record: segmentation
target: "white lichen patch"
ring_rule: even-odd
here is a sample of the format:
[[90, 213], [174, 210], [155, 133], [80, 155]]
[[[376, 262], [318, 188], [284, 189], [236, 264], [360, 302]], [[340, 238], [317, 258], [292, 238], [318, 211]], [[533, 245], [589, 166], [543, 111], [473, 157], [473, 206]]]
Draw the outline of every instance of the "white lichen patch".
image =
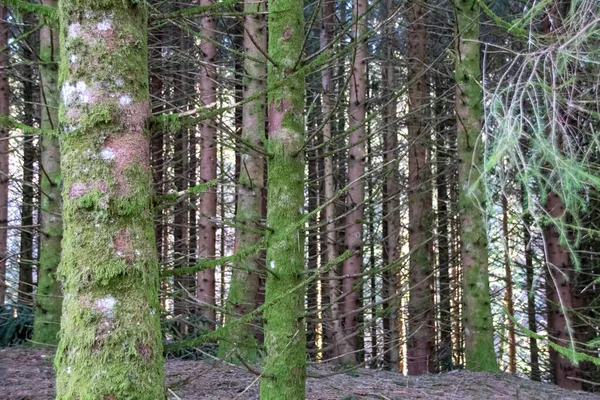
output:
[[119, 78], [115, 80], [116, 87], [117, 86], [122, 87], [124, 85], [124, 81], [121, 79]]
[[71, 64], [73, 64], [77, 63], [79, 59], [77, 55], [73, 54], [71, 55], [70, 55], [69, 59]]
[[275, 264], [274, 260], [271, 260], [269, 266], [270, 264], [270, 269], [273, 270], [275, 270]]
[[100, 157], [104, 160], [111, 161], [115, 159], [115, 152], [109, 147], [104, 147], [101, 152], [100, 155]]
[[114, 315], [114, 308], [118, 301], [113, 297], [111, 295], [101, 298], [95, 300], [93, 304], [93, 308], [110, 318]]
[[77, 81], [76, 83], [66, 82], [63, 85], [61, 92], [62, 98], [65, 104], [69, 105], [75, 102], [85, 103], [89, 103], [91, 99], [91, 95], [90, 90], [87, 85], [84, 81]]
[[71, 38], [76, 38], [80, 36], [81, 32], [81, 24], [79, 23], [73, 23], [68, 26], [68, 37]]
[[71, 366], [68, 366], [65, 371], [67, 375], [68, 374], [71, 374], [72, 369]]
[[119, 104], [122, 106], [128, 105], [132, 103], [133, 100], [131, 96], [127, 95], [124, 95], [119, 98]]
[[96, 27], [98, 31], [107, 31], [112, 29], [113, 25], [113, 20], [112, 15], [107, 15], [106, 17], [99, 22], [98, 22]]

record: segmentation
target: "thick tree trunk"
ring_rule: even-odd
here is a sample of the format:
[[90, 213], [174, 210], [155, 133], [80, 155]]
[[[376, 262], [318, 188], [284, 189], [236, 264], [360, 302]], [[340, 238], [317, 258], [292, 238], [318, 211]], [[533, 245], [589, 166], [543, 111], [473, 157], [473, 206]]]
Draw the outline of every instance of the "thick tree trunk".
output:
[[[41, 205], [40, 222], [41, 226], [40, 239], [38, 279], [33, 335], [33, 342], [44, 344], [57, 344], [60, 325], [62, 301], [62, 294], [60, 284], [55, 278], [61, 255], [62, 225], [62, 217], [60, 184], [61, 178], [59, 141], [57, 137], [44, 135], [41, 140]], [[48, 26], [44, 26], [40, 32], [40, 67], [42, 109], [41, 114], [41, 129], [58, 129], [58, 117], [59, 95], [57, 86], [58, 80], [59, 42], [58, 31]], [[43, 0], [45, 6], [56, 7], [57, 0]]]
[[348, 364], [356, 364], [358, 347], [358, 312], [361, 292], [360, 281], [357, 277], [362, 271], [363, 241], [364, 197], [364, 179], [366, 155], [365, 146], [366, 82], [366, 68], [367, 58], [366, 39], [367, 25], [366, 20], [367, 0], [353, 0], [353, 22], [352, 35], [356, 49], [353, 55], [352, 72], [350, 79], [350, 102], [349, 119], [351, 132], [349, 139], [348, 178], [349, 187], [347, 193], [346, 201], [347, 211], [345, 221], [345, 248], [352, 252], [352, 256], [344, 261], [343, 270], [345, 276], [342, 283], [342, 289], [344, 297], [343, 306], [343, 329], [345, 337], [342, 347], [342, 362]]
[[147, 57], [147, 3], [130, 0], [62, 0], [60, 4], [61, 40], [60, 83], [62, 87], [62, 100], [59, 112], [62, 174], [64, 182], [63, 199], [64, 241], [59, 274], [64, 285], [65, 296], [60, 341], [55, 360], [57, 374], [56, 399], [115, 399], [136, 398], [165, 399], [160, 328], [160, 307], [158, 293], [159, 276], [153, 225], [151, 173], [149, 155], [149, 136], [144, 128], [149, 112]]
[[306, 371], [305, 361], [304, 296], [304, 244], [302, 220], [304, 203], [304, 74], [298, 71], [299, 62], [303, 56], [302, 52], [304, 33], [303, 2], [298, 0], [269, 0], [268, 7], [268, 54], [276, 64], [268, 63], [268, 86], [281, 85], [268, 92], [269, 135], [266, 148], [269, 154], [267, 162], [268, 174], [268, 198], [267, 225], [271, 231], [268, 243], [266, 266], [267, 270], [265, 308], [263, 316], [265, 333], [266, 356], [263, 362], [260, 394], [261, 400], [304, 399]]
[[[384, 343], [384, 366], [393, 371], [398, 371], [400, 351], [399, 344], [400, 339], [398, 329], [400, 300], [397, 296], [399, 269], [397, 265], [399, 259], [400, 213], [399, 186], [400, 179], [397, 162], [398, 156], [397, 108], [394, 90], [394, 44], [395, 18], [388, 22], [386, 29], [386, 60], [382, 72], [386, 95], [385, 99], [387, 103], [383, 118], [384, 123], [383, 136], [384, 151], [383, 158], [387, 173], [383, 191], [383, 254], [384, 264], [387, 268], [383, 274], [383, 289], [384, 297], [391, 300], [384, 302], [383, 307], [387, 312], [383, 320], [385, 338]], [[392, 0], [386, 0], [386, 14], [389, 19], [394, 13]]]
[[[9, 154], [9, 129], [0, 127], [0, 305], [5, 304], [6, 290], [7, 241], [8, 217]], [[4, 117], [8, 117], [10, 112], [10, 88], [8, 79], [9, 71], [9, 62], [8, 51], [5, 50], [0, 53], [0, 116]], [[8, 8], [5, 6], [0, 6], [0, 48], [7, 49], [9, 38]]]
[[[238, 188], [236, 221], [238, 228], [236, 232], [237, 251], [241, 251], [257, 244], [262, 236], [261, 228], [264, 182], [264, 159], [256, 150], [263, 149], [265, 135], [266, 95], [243, 105], [241, 138], [242, 154], [240, 158], [239, 183]], [[264, 54], [267, 48], [266, 9], [266, 1], [247, 0], [244, 5], [245, 12], [244, 47], [245, 51], [244, 70], [245, 74], [244, 99], [253, 96], [265, 90], [267, 69]], [[259, 287], [260, 254], [252, 254], [234, 265], [227, 302], [227, 322], [230, 323], [252, 311], [257, 305], [257, 298]], [[231, 337], [221, 341], [219, 349], [222, 357], [234, 358], [231, 352], [235, 352], [247, 362], [253, 362], [257, 360], [258, 355], [254, 324], [249, 323], [238, 327], [233, 331]]]
[[[217, 78], [215, 65], [216, 49], [214, 42], [216, 31], [216, 20], [210, 15], [202, 16], [200, 35], [207, 39], [202, 40], [200, 46], [202, 60], [200, 66], [200, 76], [199, 81], [202, 105], [207, 106], [216, 103], [215, 83]], [[216, 186], [213, 185], [200, 195], [198, 243], [198, 255], [200, 259], [215, 259], [216, 241], [216, 226], [215, 222], [217, 205]], [[200, 127], [200, 184], [215, 180], [217, 176], [217, 157], [216, 128], [214, 119], [206, 119], [201, 122]], [[201, 304], [206, 305], [200, 311], [205, 320], [205, 329], [214, 330], [216, 317], [215, 308], [215, 270], [211, 268], [197, 273], [198, 287], [197, 297]], [[215, 1], [211, 0], [200, 0], [200, 6], [210, 6]]]
[[409, 149], [409, 161], [408, 186], [410, 267], [409, 272], [410, 295], [407, 352], [408, 373], [413, 376], [435, 371], [434, 353], [435, 337], [435, 312], [433, 298], [433, 264], [432, 215], [431, 169], [428, 147], [430, 136], [428, 132], [425, 108], [428, 104], [428, 89], [426, 71], [427, 39], [425, 11], [424, 6], [419, 2], [413, 2], [408, 8], [408, 37], [409, 79], [413, 81], [408, 91], [409, 101], [408, 131]]
[[463, 280], [465, 351], [467, 369], [477, 371], [498, 371], [494, 348], [493, 333], [493, 324], [490, 301], [488, 262], [487, 237], [484, 215], [486, 205], [483, 184], [480, 179], [480, 172], [483, 168], [483, 144], [480, 136], [483, 101], [482, 97], [479, 37], [479, 21], [480, 7], [476, 0], [455, 0], [458, 36], [455, 77], [457, 85], [456, 94], [458, 165], [459, 214], [461, 234], [461, 258], [463, 270]]

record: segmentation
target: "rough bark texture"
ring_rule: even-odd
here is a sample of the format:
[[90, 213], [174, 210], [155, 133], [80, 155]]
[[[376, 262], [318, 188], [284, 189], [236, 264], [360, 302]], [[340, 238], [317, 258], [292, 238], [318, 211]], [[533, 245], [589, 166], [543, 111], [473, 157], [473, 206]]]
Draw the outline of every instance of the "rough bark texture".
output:
[[[532, 332], [537, 333], [537, 327], [534, 280], [533, 250], [532, 246], [530, 228], [532, 224], [530, 213], [529, 215], [525, 190], [522, 191], [524, 213], [523, 218], [523, 236], [525, 260], [526, 283], [527, 297], [527, 306], [528, 328]], [[529, 344], [530, 364], [531, 370], [530, 375], [530, 379], [534, 381], [540, 381], [541, 379], [539, 356], [539, 351], [536, 337], [529, 337]]]
[[59, 4], [61, 48], [59, 75], [62, 98], [59, 111], [63, 200], [64, 239], [59, 275], [64, 285], [63, 318], [61, 322], [61, 338], [55, 360], [57, 375], [57, 399], [125, 399], [130, 398], [165, 399], [165, 391], [162, 367], [162, 349], [159, 318], [160, 308], [158, 293], [159, 275], [153, 227], [151, 174], [149, 156], [149, 138], [144, 126], [149, 112], [149, 97], [147, 63], [147, 11], [145, 2], [124, 0], [64, 0]]
[[[503, 213], [502, 224], [504, 244], [505, 260], [504, 258], [505, 274], [505, 283], [506, 287], [505, 296], [505, 302], [508, 315], [514, 317], [513, 285], [510, 253], [508, 213], [508, 200], [506, 194], [502, 194], [502, 205]], [[516, 337], [515, 326], [513, 320], [509, 318], [507, 322], [508, 338], [508, 354], [509, 358], [508, 367], [508, 372], [515, 373], [517, 365], [516, 354]]]
[[263, 313], [266, 353], [262, 366], [260, 393], [262, 400], [305, 399], [305, 380], [306, 376], [305, 353], [306, 339], [304, 325], [304, 241], [301, 223], [304, 203], [304, 159], [303, 155], [304, 133], [304, 75], [297, 70], [302, 54], [304, 31], [303, 2], [298, 0], [268, 0], [268, 54], [276, 64], [268, 63], [268, 87], [278, 86], [268, 92], [269, 135], [266, 148], [269, 154], [267, 163], [268, 175], [268, 199], [267, 224], [271, 232], [268, 242], [266, 265], [267, 270], [265, 308]]
[[491, 312], [489, 283], [487, 237], [484, 215], [486, 209], [484, 188], [480, 178], [480, 172], [483, 167], [483, 144], [480, 137], [483, 100], [482, 98], [479, 38], [479, 21], [480, 7], [476, 0], [454, 0], [456, 14], [458, 35], [455, 76], [457, 85], [456, 96], [458, 168], [459, 214], [461, 233], [461, 256], [463, 271], [464, 324], [466, 368], [475, 371], [498, 371], [494, 348], [493, 333], [493, 324]]
[[[57, 344], [60, 327], [62, 300], [61, 288], [56, 275], [61, 256], [62, 224], [62, 218], [60, 184], [61, 177], [59, 139], [49, 135], [44, 135], [41, 140], [41, 169], [40, 222], [41, 226], [40, 237], [38, 280], [33, 335], [33, 341], [42, 344]], [[58, 129], [58, 115], [59, 95], [57, 86], [58, 82], [59, 42], [58, 31], [48, 26], [44, 26], [40, 32], [40, 55], [41, 101], [42, 105], [41, 116], [41, 129]], [[45, 6], [56, 7], [57, 0], [43, 0]]]
[[[216, 21], [212, 15], [206, 15], [201, 18], [201, 28], [199, 34], [206, 39], [202, 40], [200, 48], [202, 58], [199, 81], [201, 97], [201, 104], [206, 106], [216, 103], [215, 83], [217, 78], [215, 65], [216, 49], [214, 42], [216, 31]], [[214, 259], [215, 255], [216, 235], [216, 226], [215, 222], [217, 205], [216, 186], [214, 185], [201, 194], [199, 210], [198, 255], [200, 260], [207, 259]], [[214, 119], [205, 119], [200, 124], [200, 184], [215, 180], [217, 176], [217, 157], [216, 128]], [[213, 268], [198, 272], [198, 290], [197, 297], [201, 304], [206, 304], [200, 311], [205, 320], [205, 328], [211, 330], [215, 328], [216, 313], [214, 308], [215, 304], [215, 273]], [[200, 6], [210, 6], [215, 1], [211, 0], [200, 0]]]
[[425, 109], [428, 104], [428, 89], [426, 71], [427, 38], [425, 12], [424, 6], [419, 2], [413, 2], [408, 9], [408, 38], [409, 78], [413, 81], [408, 91], [409, 101], [408, 133], [409, 147], [408, 199], [409, 213], [409, 236], [410, 258], [409, 276], [410, 298], [408, 307], [409, 313], [407, 348], [408, 373], [413, 376], [435, 371], [434, 355], [435, 333], [435, 312], [433, 300], [433, 258], [432, 253], [433, 245], [431, 225], [432, 211], [431, 172], [430, 159], [427, 144], [430, 139], [428, 132]]
[[343, 270], [345, 276], [342, 283], [342, 291], [344, 296], [343, 309], [343, 324], [344, 338], [341, 361], [346, 364], [356, 364], [358, 347], [358, 314], [357, 310], [360, 306], [360, 280], [356, 277], [362, 272], [363, 244], [364, 194], [364, 179], [366, 155], [365, 145], [366, 83], [366, 72], [367, 52], [365, 40], [367, 29], [366, 16], [367, 0], [353, 0], [353, 21], [352, 34], [356, 48], [353, 55], [352, 70], [350, 81], [350, 99], [349, 122], [351, 132], [349, 136], [348, 178], [349, 186], [346, 199], [347, 212], [345, 220], [345, 248], [352, 252], [352, 256], [344, 261]]
[[[400, 179], [397, 162], [398, 154], [397, 108], [394, 90], [394, 46], [395, 18], [388, 22], [386, 29], [386, 62], [382, 72], [385, 85], [387, 105], [383, 117], [384, 124], [383, 135], [384, 150], [383, 157], [387, 175], [384, 185], [382, 210], [383, 218], [383, 253], [384, 265], [387, 267], [383, 274], [383, 289], [384, 297], [390, 299], [382, 305], [386, 313], [383, 320], [384, 334], [384, 367], [396, 372], [399, 368], [400, 341], [398, 328], [400, 299], [396, 297], [398, 288], [398, 277], [399, 269], [397, 265], [399, 259], [400, 213], [399, 185]], [[393, 17], [393, 0], [386, 0], [386, 14], [388, 18]]]
[[[242, 112], [242, 152], [240, 162], [236, 220], [238, 228], [236, 234], [237, 252], [257, 244], [262, 236], [261, 228], [264, 182], [264, 158], [255, 149], [262, 149], [265, 137], [266, 96], [260, 96], [255, 100], [244, 104]], [[267, 69], [264, 54], [267, 48], [266, 16], [260, 13], [266, 11], [266, 1], [246, 0], [244, 6], [245, 13], [244, 48], [245, 53], [244, 68], [245, 75], [244, 98], [252, 97], [265, 89]], [[257, 306], [256, 298], [259, 288], [259, 280], [260, 254], [256, 253], [249, 256], [234, 265], [227, 302], [227, 322], [230, 323], [253, 310]], [[236, 359], [230, 353], [235, 352], [247, 362], [253, 362], [257, 360], [258, 355], [254, 324], [249, 323], [238, 327], [232, 332], [232, 336], [220, 342], [221, 356]]]
[[[8, 220], [8, 195], [9, 173], [9, 155], [8, 150], [9, 140], [9, 129], [0, 127], [0, 305], [5, 304], [6, 288], [7, 236]], [[0, 116], [6, 117], [9, 115], [10, 97], [10, 88], [8, 79], [9, 69], [9, 60], [7, 51], [0, 52]], [[7, 48], [9, 35], [8, 10], [7, 6], [0, 6], [0, 47]]]

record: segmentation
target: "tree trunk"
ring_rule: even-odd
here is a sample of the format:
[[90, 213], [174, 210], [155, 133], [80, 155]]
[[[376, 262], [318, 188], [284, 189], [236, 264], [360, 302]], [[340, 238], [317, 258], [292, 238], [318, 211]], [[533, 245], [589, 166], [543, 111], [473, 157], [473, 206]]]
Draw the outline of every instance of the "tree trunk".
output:
[[498, 371], [494, 347], [493, 328], [490, 300], [488, 264], [487, 236], [484, 215], [486, 207], [483, 184], [480, 179], [480, 172], [483, 168], [483, 144], [480, 136], [483, 101], [482, 97], [479, 37], [479, 20], [480, 8], [477, 0], [455, 0], [458, 37], [455, 78], [457, 83], [456, 96], [458, 163], [459, 214], [461, 234], [461, 256], [463, 271], [464, 324], [466, 368], [475, 371]]
[[304, 74], [297, 69], [302, 55], [304, 32], [303, 2], [298, 0], [269, 0], [268, 7], [268, 54], [276, 64], [268, 63], [268, 86], [281, 85], [268, 92], [269, 135], [266, 148], [269, 154], [267, 162], [268, 176], [267, 190], [268, 198], [267, 225], [271, 231], [268, 243], [266, 266], [267, 270], [265, 308], [263, 316], [265, 333], [266, 356], [263, 362], [260, 394], [261, 400], [304, 399], [306, 371], [305, 361], [304, 296], [304, 244], [302, 220], [304, 203]]
[[59, 274], [65, 289], [60, 342], [55, 360], [57, 374], [56, 399], [115, 399], [136, 398], [165, 399], [160, 326], [160, 305], [158, 296], [159, 274], [153, 226], [152, 193], [148, 135], [144, 128], [149, 112], [147, 57], [147, 3], [130, 0], [62, 0], [60, 4], [61, 60], [60, 69], [62, 100], [59, 113], [62, 175], [64, 180], [63, 201], [64, 239]]
[[[216, 22], [213, 16], [207, 15], [202, 17], [201, 22], [200, 36], [206, 38], [201, 41], [200, 48], [201, 53], [200, 76], [199, 81], [202, 105], [206, 106], [216, 103], [215, 83], [217, 78], [215, 65], [216, 49], [214, 42], [216, 31]], [[201, 260], [208, 259], [214, 259], [216, 247], [216, 226], [215, 222], [217, 201], [216, 186], [213, 185], [200, 195], [198, 243], [198, 255]], [[217, 159], [216, 128], [214, 119], [205, 119], [200, 124], [200, 185], [217, 179]], [[216, 313], [214, 308], [215, 304], [215, 273], [213, 268], [201, 271], [197, 274], [198, 286], [197, 297], [201, 304], [206, 304], [201, 309], [201, 314], [205, 320], [204, 325], [207, 330], [215, 330]], [[210, 6], [215, 0], [200, 0], [200, 6]]]
[[346, 364], [356, 364], [358, 347], [358, 310], [360, 306], [360, 280], [356, 277], [362, 272], [363, 242], [364, 197], [364, 179], [366, 155], [365, 146], [366, 82], [366, 66], [367, 58], [366, 39], [367, 25], [366, 20], [367, 0], [353, 0], [353, 22], [352, 35], [356, 48], [353, 56], [352, 71], [350, 79], [350, 108], [349, 113], [350, 129], [348, 167], [348, 180], [349, 186], [346, 198], [347, 211], [345, 221], [345, 248], [352, 252], [352, 256], [344, 261], [343, 270], [345, 276], [342, 283], [342, 289], [344, 297], [343, 308], [343, 317], [344, 340], [342, 348], [342, 362]]
[[431, 172], [429, 153], [427, 146], [430, 136], [428, 132], [425, 109], [428, 105], [428, 90], [426, 71], [427, 39], [425, 11], [424, 6], [419, 2], [413, 2], [408, 8], [408, 37], [409, 79], [413, 81], [408, 91], [409, 101], [408, 131], [409, 149], [408, 197], [409, 215], [409, 237], [410, 259], [409, 280], [410, 290], [407, 353], [408, 373], [413, 376], [435, 371], [434, 353], [435, 337], [435, 312], [433, 298], [433, 245], [431, 225], [432, 211]]
[[[23, 152], [21, 206], [21, 222], [19, 256], [19, 278], [17, 303], [23, 305], [32, 306], [34, 289], [33, 276], [33, 267], [35, 262], [33, 258], [33, 241], [34, 183], [34, 165], [36, 157], [36, 150], [33, 136], [25, 135], [22, 139]], [[22, 122], [29, 126], [34, 126], [36, 112], [35, 108], [36, 100], [34, 96], [34, 82], [29, 78], [33, 76], [33, 69], [31, 64], [35, 61], [33, 40], [22, 42], [22, 47], [25, 63], [22, 68], [22, 74], [29, 79], [23, 80], [23, 115]], [[24, 18], [25, 27], [32, 26], [32, 15], [28, 14]]]
[[[8, 219], [9, 153], [9, 129], [0, 127], [0, 305], [5, 304], [6, 292], [7, 239]], [[10, 112], [10, 87], [8, 78], [9, 72], [9, 62], [8, 51], [2, 51], [0, 54], [0, 116], [4, 117], [8, 117]], [[0, 48], [6, 49], [9, 42], [8, 8], [5, 6], [0, 6]]]
[[[383, 119], [384, 123], [383, 136], [384, 149], [383, 158], [386, 169], [386, 178], [384, 183], [382, 211], [383, 217], [383, 254], [384, 264], [387, 268], [383, 274], [383, 288], [384, 298], [390, 298], [383, 305], [383, 309], [387, 311], [383, 323], [385, 337], [384, 344], [384, 366], [393, 371], [398, 371], [400, 351], [399, 344], [400, 340], [398, 329], [400, 299], [397, 297], [399, 269], [397, 265], [399, 258], [400, 214], [399, 185], [400, 179], [397, 162], [398, 154], [397, 109], [394, 87], [394, 43], [395, 19], [388, 21], [386, 29], [386, 59], [382, 74], [386, 95], [385, 100], [388, 104], [385, 108]], [[393, 17], [393, 0], [386, 0], [386, 14], [388, 18]]]
[[[527, 195], [523, 189], [522, 194], [524, 207], [523, 212], [523, 235], [525, 262], [527, 301], [528, 329], [537, 334], [537, 319], [535, 299], [533, 252], [530, 229], [532, 224], [531, 217], [528, 210], [528, 201], [526, 198]], [[541, 381], [539, 357], [539, 351], [536, 338], [531, 336], [529, 340], [530, 366], [531, 368], [530, 379], [534, 381]]]
[[[243, 105], [241, 140], [242, 153], [240, 160], [236, 221], [238, 228], [236, 232], [237, 251], [242, 251], [257, 244], [262, 236], [261, 228], [264, 182], [264, 159], [255, 149], [262, 149], [265, 138], [266, 95], [260, 97]], [[244, 98], [252, 97], [265, 90], [267, 67], [264, 55], [267, 47], [266, 10], [266, 1], [246, 0], [244, 4], [245, 17], [244, 42], [245, 55], [244, 64], [245, 79]], [[227, 303], [227, 322], [230, 323], [247, 314], [255, 308], [259, 285], [260, 254], [255, 253], [234, 264]], [[231, 337], [221, 341], [219, 349], [222, 357], [227, 357], [236, 360], [230, 353], [235, 351], [245, 362], [256, 362], [258, 355], [254, 324], [250, 323], [237, 327], [232, 333]]]
[[[59, 140], [56, 136], [44, 135], [41, 140], [41, 205], [40, 222], [41, 226], [40, 239], [38, 279], [33, 335], [33, 342], [44, 344], [57, 344], [60, 327], [62, 300], [62, 294], [60, 284], [55, 277], [61, 256], [62, 224], [61, 196], [60, 185], [61, 180]], [[58, 80], [59, 42], [58, 31], [47, 25], [40, 30], [40, 67], [42, 109], [41, 116], [41, 129], [58, 129], [58, 117], [59, 95], [57, 86]], [[56, 8], [57, 0], [44, 0], [42, 4]]]
[[[514, 318], [513, 285], [511, 268], [509, 235], [508, 216], [508, 200], [506, 194], [502, 193], [502, 207], [503, 213], [502, 224], [504, 243], [504, 249], [505, 257], [504, 261], [505, 271], [505, 283], [506, 287], [505, 298], [505, 302], [507, 309], [508, 316]], [[508, 342], [508, 354], [509, 358], [508, 369], [509, 373], [516, 373], [517, 362], [516, 357], [516, 342], [515, 325], [511, 318], [507, 318]]]

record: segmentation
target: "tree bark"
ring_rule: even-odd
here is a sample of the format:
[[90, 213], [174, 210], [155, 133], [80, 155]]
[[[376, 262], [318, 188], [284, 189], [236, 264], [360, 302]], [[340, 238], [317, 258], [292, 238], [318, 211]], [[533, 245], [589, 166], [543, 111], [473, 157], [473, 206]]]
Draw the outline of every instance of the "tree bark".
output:
[[477, 0], [455, 0], [458, 36], [455, 77], [457, 85], [456, 96], [458, 167], [459, 214], [461, 234], [461, 256], [463, 272], [464, 324], [466, 368], [475, 371], [498, 371], [494, 347], [493, 332], [493, 324], [490, 301], [488, 262], [487, 237], [484, 215], [486, 207], [486, 198], [480, 176], [480, 172], [483, 168], [483, 144], [480, 136], [483, 100], [482, 96], [479, 37], [479, 20], [480, 8]]
[[[60, 182], [61, 180], [59, 140], [56, 136], [44, 135], [41, 140], [41, 203], [40, 222], [41, 226], [40, 237], [38, 280], [36, 299], [36, 307], [33, 332], [33, 342], [44, 344], [57, 344], [60, 327], [62, 300], [62, 293], [60, 284], [56, 278], [57, 269], [61, 258], [62, 220]], [[41, 129], [58, 129], [58, 117], [59, 97], [58, 88], [59, 36], [57, 30], [47, 25], [40, 30], [40, 84], [42, 104], [41, 119]], [[43, 4], [50, 7], [57, 7], [57, 0], [44, 0]]]
[[[8, 217], [9, 154], [9, 129], [0, 127], [0, 305], [5, 304], [6, 290], [7, 241]], [[8, 117], [10, 113], [10, 88], [8, 78], [10, 64], [7, 50], [0, 53], [0, 116], [4, 117]], [[0, 46], [4, 49], [8, 47], [9, 39], [8, 8], [5, 6], [0, 6]]]
[[343, 324], [344, 338], [341, 361], [346, 364], [355, 364], [359, 361], [357, 357], [358, 345], [358, 310], [360, 306], [360, 280], [356, 277], [362, 272], [363, 242], [364, 199], [364, 181], [366, 154], [365, 145], [366, 77], [367, 50], [365, 37], [367, 30], [366, 16], [367, 0], [353, 0], [353, 19], [352, 36], [356, 47], [352, 64], [352, 71], [350, 79], [350, 94], [349, 127], [351, 132], [349, 138], [348, 177], [349, 188], [347, 192], [346, 203], [347, 211], [345, 221], [345, 248], [352, 252], [352, 256], [344, 261], [343, 267], [344, 277], [342, 284], [343, 302]]
[[[200, 76], [199, 81], [202, 105], [206, 106], [216, 103], [215, 83], [217, 78], [215, 65], [216, 47], [214, 43], [216, 31], [216, 20], [210, 15], [202, 16], [201, 23], [200, 36], [206, 39], [201, 40], [200, 48], [202, 61], [200, 68]], [[205, 192], [200, 195], [198, 243], [198, 259], [214, 259], [216, 248], [216, 226], [215, 222], [217, 201], [216, 190], [216, 185], [211, 185]], [[214, 119], [205, 119], [200, 124], [200, 185], [217, 179], [217, 157], [216, 128]], [[200, 311], [205, 320], [205, 329], [214, 330], [216, 317], [215, 307], [215, 270], [211, 268], [197, 273], [198, 287], [197, 297], [201, 304], [206, 304]], [[209, 6], [214, 3], [214, 0], [200, 0], [200, 6]]]
[[408, 39], [409, 79], [413, 82], [408, 90], [409, 104], [408, 129], [409, 151], [408, 195], [409, 217], [409, 240], [410, 256], [409, 279], [410, 290], [407, 352], [408, 374], [419, 375], [435, 371], [434, 353], [435, 335], [435, 312], [433, 298], [433, 245], [431, 224], [432, 212], [431, 172], [429, 152], [427, 144], [430, 139], [427, 126], [425, 109], [428, 104], [428, 89], [426, 71], [427, 41], [426, 23], [424, 6], [419, 2], [413, 2], [408, 8]]
[[[264, 159], [258, 151], [263, 148], [265, 137], [266, 96], [260, 96], [255, 100], [245, 103], [242, 110], [241, 153], [238, 186], [236, 221], [238, 228], [236, 232], [237, 251], [242, 251], [257, 244], [263, 234], [261, 230], [264, 182]], [[245, 17], [244, 28], [244, 46], [245, 54], [244, 65], [245, 81], [243, 98], [248, 98], [264, 91], [266, 84], [267, 67], [264, 53], [267, 49], [266, 15], [262, 14], [266, 11], [266, 1], [246, 0], [244, 4]], [[227, 302], [227, 322], [230, 323], [252, 311], [257, 305], [257, 296], [259, 289], [259, 273], [261, 254], [255, 253], [234, 264]], [[220, 342], [221, 356], [236, 360], [230, 353], [235, 352], [247, 362], [256, 362], [258, 355], [254, 324], [249, 323], [237, 327], [230, 337]]]
[[267, 160], [268, 178], [267, 188], [268, 198], [267, 225], [271, 231], [267, 246], [265, 311], [263, 315], [265, 334], [266, 355], [263, 362], [260, 394], [261, 400], [305, 399], [305, 380], [306, 376], [305, 353], [306, 340], [304, 324], [304, 244], [302, 220], [304, 203], [304, 75], [298, 68], [302, 56], [304, 33], [303, 2], [298, 0], [268, 0], [268, 55], [276, 64], [268, 63], [268, 87], [279, 85], [268, 93], [269, 136], [266, 147], [269, 156]]
[[150, 112], [147, 63], [147, 10], [145, 2], [130, 0], [62, 0], [59, 6], [61, 41], [60, 81], [62, 93], [59, 113], [62, 175], [64, 180], [63, 201], [64, 239], [59, 275], [64, 285], [65, 296], [60, 341], [55, 360], [57, 376], [56, 399], [86, 399], [165, 398], [160, 327], [160, 305], [158, 296], [159, 274], [153, 226], [151, 170], [149, 156], [149, 136], [145, 129], [145, 122]]
[[[505, 297], [505, 302], [507, 309], [508, 316], [514, 318], [513, 286], [510, 253], [509, 231], [508, 220], [508, 200], [506, 194], [502, 193], [502, 209], [503, 211], [502, 224], [504, 243], [504, 249], [505, 257], [504, 261], [505, 273], [505, 284], [506, 288]], [[516, 339], [515, 326], [512, 319], [508, 318], [507, 324], [508, 336], [508, 354], [509, 358], [508, 369], [509, 373], [516, 373], [517, 362], [516, 357]]]

